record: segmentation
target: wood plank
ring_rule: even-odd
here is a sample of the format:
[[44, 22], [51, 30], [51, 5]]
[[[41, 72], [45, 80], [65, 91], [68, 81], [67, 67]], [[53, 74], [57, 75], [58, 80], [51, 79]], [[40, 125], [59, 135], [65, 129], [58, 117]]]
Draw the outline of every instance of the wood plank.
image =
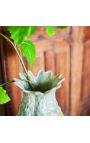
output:
[[62, 86], [59, 90], [57, 95], [57, 99], [60, 106], [61, 106], [62, 110], [64, 113], [64, 115], [68, 115], [69, 113], [69, 78], [70, 78], [69, 76], [70, 72], [69, 74], [70, 70], [70, 49], [69, 45], [66, 40], [62, 40], [64, 41], [62, 43], [56, 42], [56, 46], [55, 50], [56, 54], [55, 62], [56, 60], [55, 66], [56, 64], [56, 74], [62, 74], [65, 79], [65, 81], [64, 81]]
[[80, 110], [80, 115], [85, 116], [90, 116], [90, 96], [86, 97], [81, 103]]
[[[3, 82], [2, 69], [1, 56], [1, 51], [0, 54], [0, 84], [4, 83]], [[0, 105], [0, 116], [6, 115], [5, 114], [5, 112], [4, 105]], [[2, 39], [0, 37], [0, 48], [2, 44]]]
[[45, 68], [44, 57], [44, 53], [43, 52], [39, 52], [38, 51], [36, 60], [34, 66], [34, 67], [32, 71], [34, 75], [38, 75], [37, 74], [39, 70], [43, 70], [44, 72]]
[[52, 41], [50, 40], [51, 41], [45, 40], [41, 40], [39, 41], [33, 41], [36, 47], [36, 52], [44, 52], [48, 50], [51, 50], [52, 48], [51, 44], [52, 46]]
[[[1, 49], [1, 55], [2, 59], [3, 71], [4, 82], [9, 81], [13, 80], [12, 79], [12, 78], [17, 77], [18, 79], [18, 75], [19, 71], [22, 71], [22, 67], [21, 66], [18, 58], [12, 46], [4, 40], [3, 39], [3, 43]], [[14, 85], [9, 85], [11, 86], [6, 86], [6, 88], [8, 92], [10, 97], [11, 97], [11, 101], [5, 106], [6, 108], [7, 115], [16, 115], [18, 111], [18, 107], [22, 97], [21, 90], [17, 87]]]
[[50, 50], [46, 52], [45, 55], [45, 69], [46, 71], [50, 70], [54, 73], [52, 74], [55, 74], [55, 54], [53, 50]]
[[89, 95], [90, 97], [90, 67], [89, 69], [90, 65], [90, 40], [89, 40], [85, 42], [84, 43], [84, 51], [83, 64], [83, 69], [82, 82], [82, 99], [83, 101], [85, 97], [86, 99]]
[[83, 58], [83, 39], [84, 31], [84, 27], [72, 27], [72, 40], [71, 55], [71, 100], [70, 98], [71, 102], [71, 113], [69, 114], [74, 115], [80, 115], [80, 105], [82, 85], [82, 68], [83, 62], [82, 64]]

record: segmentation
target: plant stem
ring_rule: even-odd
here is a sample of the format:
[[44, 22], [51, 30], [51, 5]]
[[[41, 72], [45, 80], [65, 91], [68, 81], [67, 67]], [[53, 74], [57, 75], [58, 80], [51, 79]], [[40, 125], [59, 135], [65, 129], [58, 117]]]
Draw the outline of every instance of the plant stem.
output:
[[25, 65], [22, 58], [19, 53], [18, 49], [17, 48], [15, 44], [14, 47], [14, 48], [19, 58], [24, 70], [28, 77], [28, 73]]
[[1, 86], [5, 86], [5, 85], [13, 83], [14, 81], [12, 79], [12, 81], [1, 84], [0, 85]]
[[28, 72], [22, 58], [20, 54], [19, 53], [19, 52], [16, 46], [8, 37], [1, 33], [0, 34], [0, 35], [8, 41], [14, 48], [18, 56], [21, 63], [26, 74], [29, 80], [32, 87], [34, 88], [33, 84], [29, 76], [28, 77]]
[[5, 38], [10, 44], [11, 42], [11, 44], [14, 48], [19, 58], [25, 72], [27, 75], [27, 71], [25, 66], [19, 53], [17, 49], [16, 45], [14, 45], [14, 43], [7, 37], [1, 33], [0, 34], [3, 38]]

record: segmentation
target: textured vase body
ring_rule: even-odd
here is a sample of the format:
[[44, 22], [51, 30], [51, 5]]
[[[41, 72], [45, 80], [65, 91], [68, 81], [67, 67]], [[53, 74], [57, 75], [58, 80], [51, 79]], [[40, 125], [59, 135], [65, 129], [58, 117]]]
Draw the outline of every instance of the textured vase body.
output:
[[36, 92], [24, 93], [24, 96], [20, 105], [18, 115], [23, 116], [56, 116], [61, 114], [61, 110], [56, 100], [55, 93], [55, 89], [51, 89], [53, 90], [47, 91], [47, 92], [43, 94], [44, 93]]
[[56, 98], [55, 94], [57, 89], [60, 88], [61, 84], [61, 77], [59, 76], [52, 77], [52, 73], [50, 71], [46, 72], [40, 71], [37, 76], [38, 77], [34, 77], [32, 73], [29, 71], [28, 73], [32, 82], [34, 86], [34, 92], [31, 88], [31, 86], [27, 79], [26, 75], [22, 73], [20, 75], [20, 79], [13, 79], [15, 80], [15, 84], [22, 89], [24, 94], [22, 100], [22, 102], [20, 103], [18, 115], [21, 116], [58, 116], [63, 115], [61, 110], [56, 99]]

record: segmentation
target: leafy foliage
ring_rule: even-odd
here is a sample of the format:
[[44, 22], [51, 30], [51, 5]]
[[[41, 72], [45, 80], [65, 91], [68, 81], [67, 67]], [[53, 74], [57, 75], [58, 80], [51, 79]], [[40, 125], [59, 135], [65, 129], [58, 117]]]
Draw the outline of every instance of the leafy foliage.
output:
[[32, 69], [34, 63], [36, 54], [35, 50], [35, 46], [34, 46], [33, 42], [29, 41], [28, 38], [30, 36], [36, 32], [37, 28], [36, 26], [9, 26], [8, 29], [11, 35], [11, 39], [13, 39], [15, 44], [20, 46], [23, 53], [26, 58], [30, 63]]
[[46, 30], [49, 36], [51, 36], [55, 35], [55, 30], [53, 26], [46, 26]]
[[28, 37], [36, 32], [37, 28], [36, 26], [9, 26], [8, 29], [11, 35], [11, 39], [13, 39], [15, 43], [15, 44], [19, 45], [24, 41], [28, 39]]
[[68, 26], [46, 26], [46, 32], [47, 32], [49, 36], [54, 36], [55, 34], [55, 29], [64, 29], [70, 27]]
[[37, 30], [37, 26], [31, 26], [31, 30], [30, 35], [33, 35]]
[[21, 46], [21, 49], [27, 59], [30, 63], [31, 69], [33, 65], [34, 64], [36, 52], [35, 51], [35, 45], [33, 44], [34, 43], [28, 40], [26, 41], [24, 41]]
[[1, 85], [0, 88], [0, 104], [4, 104], [10, 101], [10, 98], [6, 92], [6, 89], [5, 91]]
[[56, 28], [61, 29], [68, 28], [70, 26], [56, 26]]
[[[28, 41], [28, 37], [34, 34], [37, 30], [37, 26], [11, 26], [7, 27], [7, 28], [11, 35], [12, 36], [10, 36], [12, 40], [13, 40], [15, 44], [21, 47], [23, 53], [26, 58], [30, 63], [30, 64], [32, 68], [35, 60], [36, 53], [35, 51], [35, 47], [33, 43]], [[61, 29], [69, 27], [67, 26], [46, 26], [46, 32], [47, 32], [49, 36], [51, 36], [55, 35], [55, 28], [59, 28]]]

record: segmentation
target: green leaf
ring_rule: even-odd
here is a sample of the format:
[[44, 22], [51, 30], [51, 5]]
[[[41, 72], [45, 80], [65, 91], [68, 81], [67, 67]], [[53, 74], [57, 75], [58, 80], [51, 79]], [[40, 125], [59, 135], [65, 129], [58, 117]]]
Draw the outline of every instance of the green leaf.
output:
[[70, 26], [56, 26], [56, 28], [61, 29], [68, 28]]
[[37, 26], [31, 26], [31, 33], [29, 34], [33, 35], [37, 30]]
[[11, 37], [14, 41], [16, 44], [20, 44], [24, 41], [28, 39], [29, 36], [34, 34], [37, 30], [37, 26], [11, 26], [7, 27], [7, 28], [11, 35]]
[[[32, 28], [31, 26], [9, 26], [8, 29], [9, 33], [10, 31], [11, 37], [17, 45], [22, 43], [24, 41], [28, 39], [28, 35], [29, 36], [33, 33]], [[34, 30], [35, 30], [35, 29], [34, 28]]]
[[46, 30], [49, 36], [51, 36], [55, 35], [55, 31], [53, 26], [46, 26]]
[[0, 88], [0, 104], [4, 104], [10, 101], [10, 98], [6, 92], [6, 89], [5, 91], [1, 85]]
[[26, 58], [30, 63], [31, 68], [32, 68], [35, 60], [36, 55], [35, 46], [36, 45], [32, 44], [34, 43], [28, 40], [26, 41], [24, 41], [21, 46], [21, 49], [23, 53]]

